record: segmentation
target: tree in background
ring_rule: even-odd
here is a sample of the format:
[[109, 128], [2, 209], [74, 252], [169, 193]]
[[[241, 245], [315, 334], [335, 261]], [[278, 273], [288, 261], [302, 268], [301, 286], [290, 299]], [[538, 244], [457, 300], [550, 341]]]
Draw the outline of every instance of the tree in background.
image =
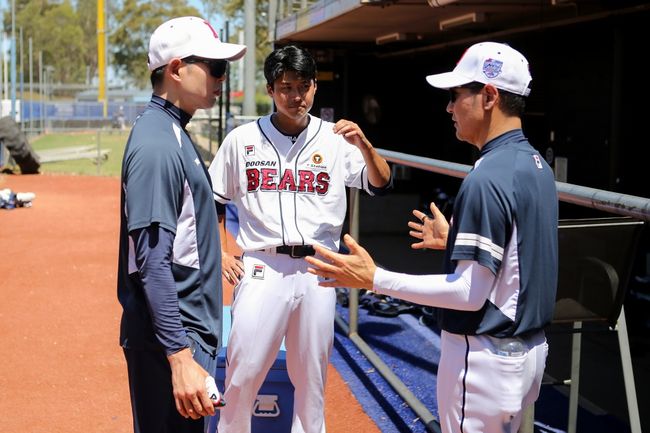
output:
[[142, 88], [150, 87], [149, 80], [150, 75], [147, 68], [147, 55], [150, 36], [156, 27], [169, 19], [180, 16], [201, 16], [196, 8], [189, 6], [185, 0], [164, 0], [150, 1], [124, 0], [121, 7], [111, 13], [109, 44], [113, 59], [113, 65], [124, 80]]
[[[263, 74], [263, 63], [265, 58], [273, 49], [272, 43], [268, 41], [269, 36], [268, 21], [268, 12], [269, 4], [268, 0], [255, 0], [256, 10], [256, 45], [255, 50], [256, 76], [256, 104], [258, 113], [265, 113], [270, 110], [271, 105], [271, 101], [266, 92], [265, 82]], [[202, 6], [207, 18], [214, 22], [219, 26], [223, 26], [226, 23], [214, 21], [214, 17], [218, 14], [222, 15], [229, 23], [229, 42], [235, 43], [239, 43], [238, 34], [244, 31], [244, 0], [202, 0]], [[234, 103], [242, 103], [242, 97], [235, 97]]]
[[[206, 11], [209, 10], [214, 10], [218, 11], [234, 24], [234, 30], [230, 31], [231, 38], [230, 42], [237, 42], [237, 33], [244, 30], [244, 0], [203, 0], [202, 2]], [[272, 45], [268, 40], [269, 36], [268, 21], [268, 12], [269, 4], [268, 0], [255, 1], [256, 9], [256, 65], [262, 65], [266, 57], [272, 50]], [[263, 77], [263, 72], [259, 66], [257, 70], [259, 77]], [[208, 4], [215, 5], [210, 8], [206, 6]]]
[[97, 74], [98, 59], [97, 52], [97, 0], [76, 0], [77, 12], [78, 19], [82, 29], [84, 36], [82, 41], [83, 47], [82, 55], [86, 66], [85, 70], [86, 78], [83, 82], [91, 83], [93, 79]]
[[[28, 81], [28, 77], [27, 41], [32, 37], [33, 55], [37, 62], [39, 50], [43, 53], [43, 64], [50, 66], [51, 81], [69, 83], [80, 83], [85, 81], [86, 75], [86, 65], [94, 66], [97, 62], [89, 62], [93, 55], [88, 52], [88, 39], [95, 40], [96, 31], [89, 36], [85, 33], [78, 14], [70, 1], [51, 3], [41, 0], [16, 0], [16, 37], [19, 38], [19, 28], [23, 30], [24, 57], [23, 62], [24, 67], [23, 75]], [[4, 28], [7, 34], [11, 34], [11, 10], [5, 11], [3, 19]], [[38, 69], [35, 69], [35, 80], [37, 80]], [[79, 0], [79, 4], [92, 0]], [[17, 66], [20, 67], [20, 59], [17, 59]], [[18, 48], [19, 41], [17, 41], [17, 57], [19, 53]], [[95, 73], [96, 65], [90, 73]], [[35, 68], [40, 66], [35, 62]]]
[[[29, 82], [28, 39], [32, 37], [34, 81], [40, 81], [38, 58], [39, 51], [43, 53], [43, 64], [49, 66], [48, 80], [58, 83], [75, 84], [90, 84], [97, 76], [97, 51], [96, 0], [15, 0], [16, 14], [16, 34], [19, 38], [19, 28], [23, 30], [23, 78]], [[200, 12], [185, 0], [106, 0], [108, 8], [106, 29], [108, 36], [108, 62], [115, 70], [117, 76], [126, 82], [141, 88], [149, 88], [149, 75], [146, 64], [149, 37], [157, 26], [168, 19], [178, 16], [203, 16]], [[237, 44], [239, 31], [244, 27], [243, 18], [244, 10], [243, 0], [201, 0], [205, 18], [214, 24], [216, 30], [222, 30], [225, 18], [230, 22], [229, 41]], [[256, 1], [256, 64], [257, 82], [263, 84], [261, 64], [273, 47], [268, 41], [268, 0]], [[11, 10], [4, 10], [3, 22], [5, 33], [11, 34]], [[264, 93], [264, 85], [260, 85], [260, 92]], [[17, 59], [18, 68], [22, 63]]]

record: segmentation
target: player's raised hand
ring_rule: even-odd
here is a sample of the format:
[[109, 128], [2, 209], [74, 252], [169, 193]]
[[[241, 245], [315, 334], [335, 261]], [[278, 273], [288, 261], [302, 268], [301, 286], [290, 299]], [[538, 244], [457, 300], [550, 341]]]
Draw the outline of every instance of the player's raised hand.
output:
[[319, 283], [320, 286], [329, 287], [339, 287], [372, 289], [376, 267], [372, 258], [365, 249], [358, 244], [348, 233], [344, 237], [344, 241], [350, 250], [350, 254], [344, 254], [336, 253], [317, 245], [314, 246], [317, 255], [323, 257], [326, 261], [321, 260], [313, 256], [308, 256], [304, 258], [312, 267], [308, 267], [308, 272], [328, 279]]
[[227, 251], [222, 251], [222, 275], [229, 283], [234, 284], [238, 284], [242, 277], [244, 273], [244, 267], [240, 257], [237, 257], [226, 252]]
[[205, 378], [210, 375], [195, 361], [189, 348], [187, 348], [168, 356], [172, 375], [172, 385], [176, 408], [181, 415], [186, 418], [198, 419], [204, 416], [211, 416], [215, 414], [215, 410], [213, 402], [209, 399], [205, 383]]
[[333, 130], [335, 134], [342, 135], [348, 143], [353, 144], [362, 150], [373, 147], [370, 143], [359, 126], [353, 122], [345, 119], [341, 119], [334, 125]]
[[432, 201], [430, 206], [432, 217], [418, 210], [413, 210], [413, 214], [420, 222], [409, 221], [408, 226], [412, 229], [408, 233], [413, 237], [420, 240], [420, 242], [415, 242], [410, 246], [414, 249], [445, 249], [449, 229], [449, 225], [445, 217]]

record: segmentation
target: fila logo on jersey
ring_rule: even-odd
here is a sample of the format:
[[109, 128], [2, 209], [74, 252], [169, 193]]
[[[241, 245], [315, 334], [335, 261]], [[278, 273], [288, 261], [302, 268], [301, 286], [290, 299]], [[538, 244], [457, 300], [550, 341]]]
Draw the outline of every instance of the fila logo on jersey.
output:
[[252, 274], [252, 278], [259, 279], [264, 279], [264, 275], [265, 265], [254, 265], [253, 271]]
[[255, 146], [253, 145], [246, 145], [245, 148], [245, 155], [247, 156], [251, 156], [255, 155]]
[[543, 168], [539, 155], [534, 154], [533, 157], [533, 158], [538, 169], [542, 169]]
[[292, 169], [286, 169], [280, 178], [277, 168], [247, 168], [246, 173], [248, 182], [247, 191], [250, 192], [260, 191], [264, 192], [269, 191], [285, 191], [303, 193], [315, 193], [319, 195], [326, 195], [329, 189], [330, 177], [327, 172], [322, 172], [316, 173], [309, 170], [298, 170], [297, 177]]

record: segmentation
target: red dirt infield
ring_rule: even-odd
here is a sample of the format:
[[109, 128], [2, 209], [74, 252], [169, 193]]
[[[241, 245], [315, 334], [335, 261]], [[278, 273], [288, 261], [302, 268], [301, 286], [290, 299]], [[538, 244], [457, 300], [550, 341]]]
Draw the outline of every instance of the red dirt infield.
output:
[[[116, 276], [119, 218], [119, 182], [118, 178], [53, 175], [0, 175], [0, 189], [9, 188], [16, 192], [35, 192], [34, 207], [0, 211], [0, 250], [2, 254], [0, 265], [0, 340], [4, 350], [0, 380], [0, 432], [97, 433], [119, 433], [132, 431], [126, 369], [118, 338], [121, 309], [116, 296]], [[330, 366], [326, 397], [327, 430], [331, 433], [376, 433], [380, 430], [364, 412], [337, 371]], [[224, 300], [231, 300], [231, 290], [225, 290]]]

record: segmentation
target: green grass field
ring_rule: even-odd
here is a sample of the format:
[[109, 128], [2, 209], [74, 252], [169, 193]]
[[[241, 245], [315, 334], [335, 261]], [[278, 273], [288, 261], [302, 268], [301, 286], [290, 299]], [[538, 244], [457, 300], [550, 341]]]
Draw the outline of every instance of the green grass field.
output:
[[59, 173], [89, 175], [116, 176], [120, 175], [122, 155], [128, 136], [128, 131], [98, 131], [85, 131], [83, 132], [46, 134], [30, 140], [30, 144], [36, 153], [43, 150], [60, 149], [83, 146], [90, 146], [96, 151], [98, 143], [101, 150], [109, 150], [106, 159], [101, 161], [99, 168], [96, 162], [96, 158], [86, 158], [52, 162], [41, 162], [40, 173]]

